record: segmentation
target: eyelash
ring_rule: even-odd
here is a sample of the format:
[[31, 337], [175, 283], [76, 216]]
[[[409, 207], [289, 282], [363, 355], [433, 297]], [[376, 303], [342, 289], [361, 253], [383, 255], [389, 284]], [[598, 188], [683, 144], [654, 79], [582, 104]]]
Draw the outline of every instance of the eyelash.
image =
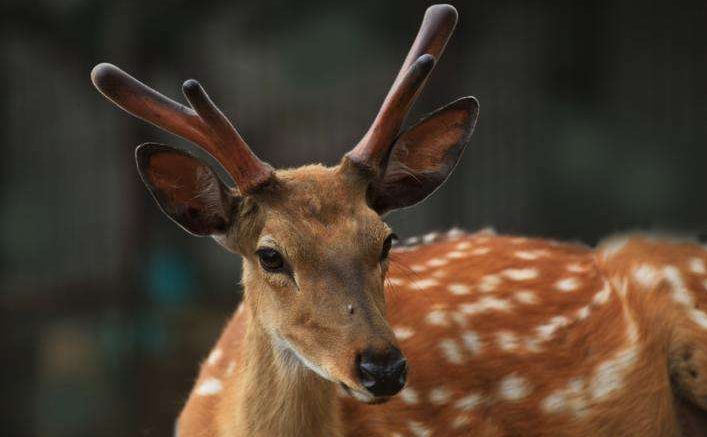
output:
[[381, 261], [385, 261], [388, 257], [391, 249], [393, 240], [397, 240], [397, 235], [393, 233], [391, 233], [384, 241], [380, 259]]

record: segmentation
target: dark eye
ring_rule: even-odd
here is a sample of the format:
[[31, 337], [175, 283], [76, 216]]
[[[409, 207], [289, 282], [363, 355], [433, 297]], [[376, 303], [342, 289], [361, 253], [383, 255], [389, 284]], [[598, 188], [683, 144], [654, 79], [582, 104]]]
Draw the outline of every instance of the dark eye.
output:
[[270, 272], [279, 272], [283, 270], [284, 266], [284, 261], [280, 253], [273, 249], [269, 248], [264, 248], [257, 250], [256, 255], [258, 255], [260, 263], [263, 269]]
[[381, 255], [381, 260], [385, 260], [388, 256], [394, 239], [397, 239], [397, 235], [393, 234], [390, 234], [384, 241], [382, 250]]

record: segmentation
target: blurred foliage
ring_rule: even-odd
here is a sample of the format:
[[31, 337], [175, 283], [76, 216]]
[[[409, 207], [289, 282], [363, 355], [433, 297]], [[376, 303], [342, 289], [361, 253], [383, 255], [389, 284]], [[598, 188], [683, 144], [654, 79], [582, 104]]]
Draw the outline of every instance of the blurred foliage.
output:
[[[280, 167], [316, 161], [332, 164], [364, 133], [401, 63], [428, 3], [404, 1], [308, 2], [225, 2], [68, 0], [7, 1], [0, 6], [0, 74], [5, 92], [0, 104], [4, 152], [0, 175], [2, 206], [0, 317], [3, 363], [2, 382], [3, 436], [166, 435], [192, 383], [198, 365], [238, 301], [239, 259], [205, 239], [190, 238], [160, 214], [139, 182], [132, 160], [133, 147], [145, 141], [162, 141], [182, 147], [190, 146], [130, 117], [110, 105], [89, 85], [88, 72], [99, 61], [113, 62], [168, 95], [176, 98], [182, 79], [198, 77], [262, 158]], [[389, 220], [401, 237], [457, 224], [471, 230], [493, 225], [499, 231], [595, 242], [602, 236], [630, 228], [666, 228], [681, 232], [704, 232], [707, 221], [706, 185], [707, 91], [705, 54], [707, 6], [704, 2], [608, 1], [585, 2], [500, 0], [456, 2], [461, 18], [458, 30], [417, 104], [410, 121], [460, 96], [474, 94], [483, 108], [476, 133], [458, 169], [442, 190], [421, 206], [392, 215]]]

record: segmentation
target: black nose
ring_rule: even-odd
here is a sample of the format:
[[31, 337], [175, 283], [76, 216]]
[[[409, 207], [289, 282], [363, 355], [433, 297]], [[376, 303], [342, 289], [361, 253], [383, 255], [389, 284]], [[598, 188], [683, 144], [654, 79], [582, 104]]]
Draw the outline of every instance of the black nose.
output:
[[390, 347], [382, 351], [369, 349], [364, 350], [357, 358], [357, 364], [360, 382], [370, 393], [376, 396], [391, 396], [397, 393], [401, 390], [405, 383], [407, 371], [407, 365], [406, 360], [398, 348]]

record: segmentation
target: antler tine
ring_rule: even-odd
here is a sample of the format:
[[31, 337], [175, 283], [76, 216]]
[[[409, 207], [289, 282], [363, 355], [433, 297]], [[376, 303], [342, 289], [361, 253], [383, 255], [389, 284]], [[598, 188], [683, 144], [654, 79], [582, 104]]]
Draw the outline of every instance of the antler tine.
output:
[[183, 93], [192, 107], [215, 135], [218, 141], [217, 146], [210, 151], [224, 166], [235, 180], [241, 193], [247, 193], [266, 183], [273, 174], [272, 168], [267, 164], [261, 161], [252, 151], [231, 123], [213, 102], [203, 88], [196, 80], [191, 79], [184, 82], [183, 87]]
[[347, 154], [348, 158], [358, 163], [375, 170], [379, 167], [396, 137], [410, 109], [420, 92], [435, 63], [442, 53], [455, 27], [458, 15], [456, 9], [450, 5], [443, 4], [430, 6], [426, 12], [419, 31], [403, 64], [377, 115], [368, 131], [352, 151]]
[[168, 98], [144, 84], [112, 64], [102, 63], [93, 68], [91, 78], [94, 85], [103, 95], [127, 112], [141, 119], [188, 140], [208, 151], [220, 162], [236, 182], [241, 193], [246, 194], [267, 181], [272, 174], [272, 169], [257, 158], [223, 114], [216, 107], [198, 83], [192, 79], [184, 83], [183, 90], [194, 109], [185, 106]]
[[91, 79], [94, 85], [103, 95], [125, 111], [141, 119], [157, 126], [165, 130], [183, 137], [197, 144], [202, 144], [209, 141], [204, 129], [203, 122], [192, 109], [170, 99], [139, 81], [114, 65], [106, 63], [101, 63], [94, 67], [91, 73]]

